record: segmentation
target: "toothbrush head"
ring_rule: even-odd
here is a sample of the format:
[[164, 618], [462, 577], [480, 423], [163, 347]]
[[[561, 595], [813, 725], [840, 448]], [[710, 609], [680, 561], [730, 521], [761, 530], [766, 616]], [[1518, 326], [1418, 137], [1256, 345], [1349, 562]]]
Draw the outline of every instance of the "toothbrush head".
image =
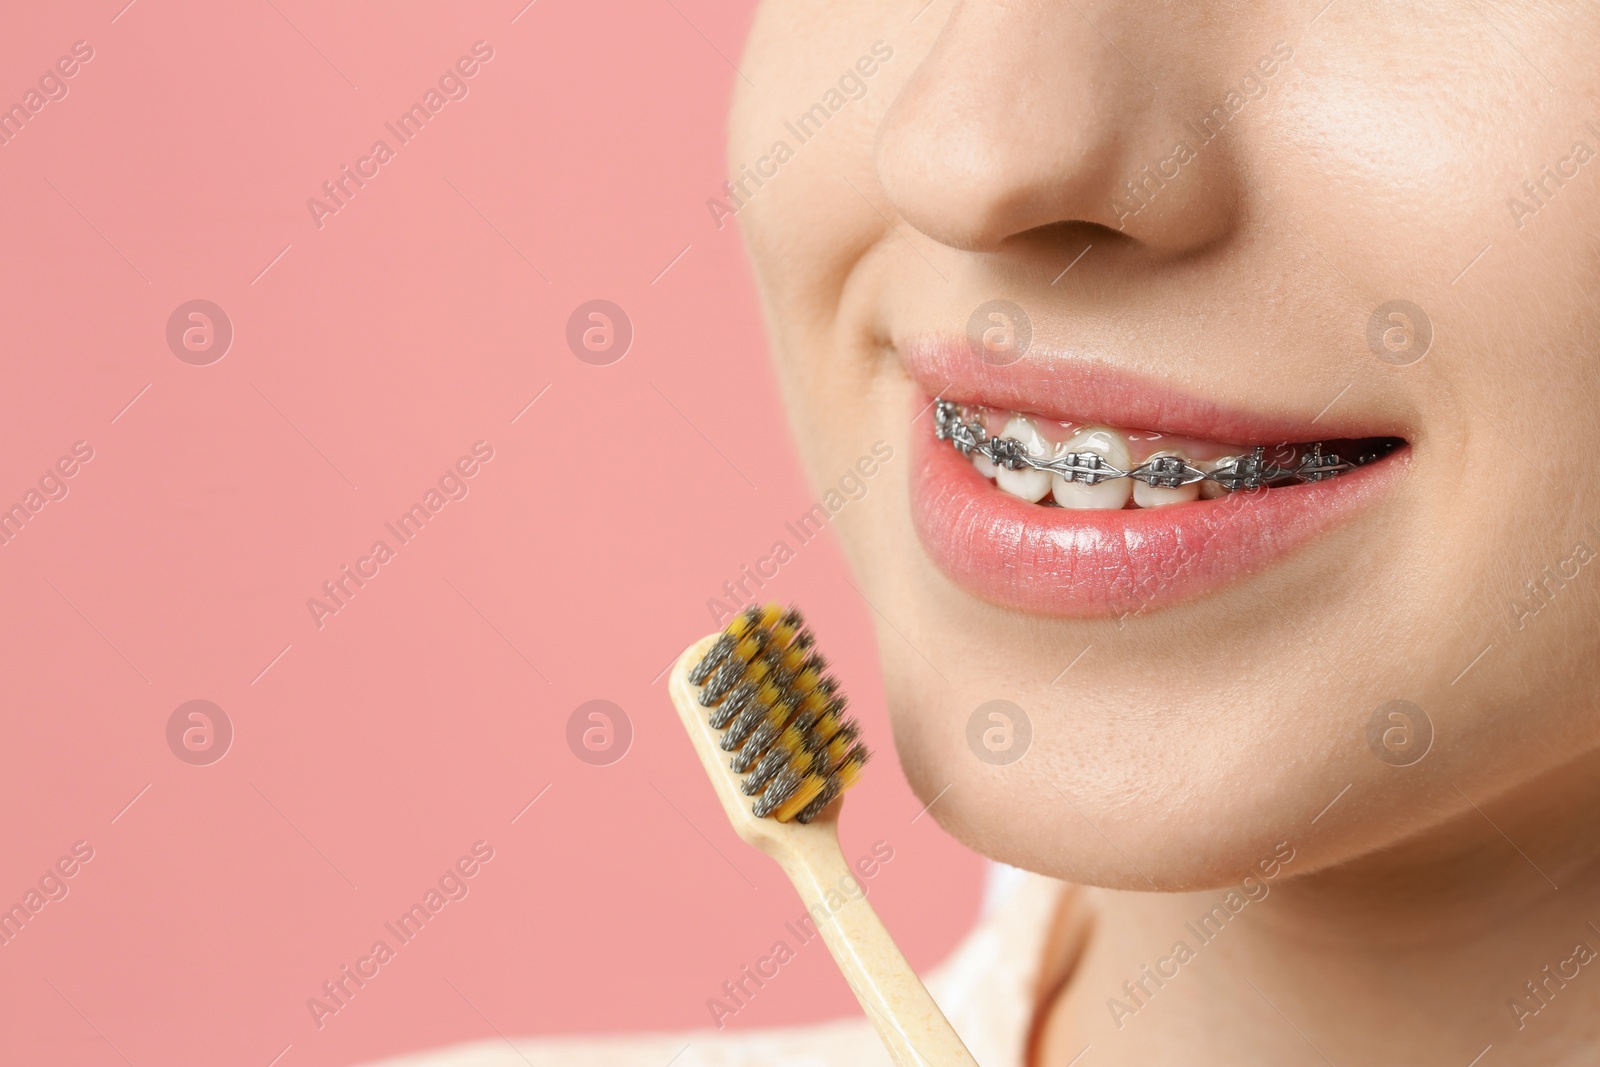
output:
[[[717, 759], [737, 781], [744, 809], [757, 818], [808, 824], [858, 779], [870, 752], [858, 741], [859, 728], [845, 713], [846, 702], [798, 611], [769, 604], [744, 610], [720, 634], [701, 642], [686, 652], [675, 674], [675, 692], [691, 693], [704, 727], [691, 731], [710, 770], [713, 760], [707, 744], [715, 743]], [[687, 726], [689, 712], [679, 701]]]

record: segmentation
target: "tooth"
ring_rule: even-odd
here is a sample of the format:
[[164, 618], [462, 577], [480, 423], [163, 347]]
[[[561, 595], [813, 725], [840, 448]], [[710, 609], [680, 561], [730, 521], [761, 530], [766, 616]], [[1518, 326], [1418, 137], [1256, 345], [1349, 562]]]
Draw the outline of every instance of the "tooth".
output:
[[[1052, 476], [1047, 472], [1029, 469], [1011, 470], [1002, 467], [996, 470], [996, 480], [1000, 489], [1023, 500], [1034, 502], [1041, 500], [1050, 493]], [[1051, 457], [1051, 446], [1039, 433], [1032, 421], [1022, 416], [1013, 416], [1005, 425], [1000, 435], [1022, 442], [1026, 454], [1032, 458], [1043, 460]]]
[[[1152, 508], [1196, 500], [1200, 494], [1200, 484], [1193, 483], [1176, 488], [1158, 487], [1148, 485], [1142, 481], [1134, 480], [1133, 497], [1135, 504], [1142, 508]], [[1180, 453], [1169, 451], [1153, 453], [1149, 458], [1153, 460], [1159, 456], [1176, 455], [1182, 458]]]
[[[1212, 500], [1220, 498], [1228, 494], [1228, 490], [1224, 489], [1221, 485], [1213, 481], [1207, 480], [1198, 483], [1200, 499]], [[1225, 465], [1229, 465], [1237, 461], [1241, 457], [1235, 456], [1225, 456], [1213, 460], [1191, 461], [1192, 465], [1205, 472], [1210, 473]]]
[[[1120, 478], [1103, 481], [1093, 486], [1078, 482], [1070, 482], [1059, 476], [1051, 476], [1051, 491], [1057, 504], [1068, 509], [1121, 509], [1127, 504], [1131, 492], [1130, 479]], [[1105, 462], [1119, 470], [1128, 470], [1129, 452], [1123, 435], [1105, 427], [1085, 427], [1057, 447], [1055, 455], [1059, 458], [1069, 452], [1091, 452], [1099, 455]]]
[[[972, 410], [971, 417], [977, 420], [982, 426], [985, 432], [992, 437], [1001, 435], [1006, 421], [1002, 412], [985, 407], [977, 407]], [[997, 468], [990, 460], [979, 452], [973, 452], [972, 458], [975, 469], [984, 477], [992, 481], [996, 478]]]

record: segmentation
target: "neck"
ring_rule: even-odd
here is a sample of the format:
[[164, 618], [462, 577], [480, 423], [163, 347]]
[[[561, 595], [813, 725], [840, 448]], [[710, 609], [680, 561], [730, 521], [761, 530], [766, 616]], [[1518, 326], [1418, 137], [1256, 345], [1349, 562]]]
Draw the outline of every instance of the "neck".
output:
[[[1096, 928], [1071, 980], [1043, 1011], [1036, 1060], [1040, 1067], [1065, 1067], [1088, 1045], [1081, 1067], [1180, 1062], [1198, 1067], [1235, 1064], [1491, 1067], [1493, 1063], [1592, 1064], [1597, 1041], [1593, 1020], [1600, 1015], [1600, 864], [1598, 759], [1588, 756], [1533, 784], [1489, 801], [1445, 785], [1435, 799], [1449, 814], [1424, 834], [1379, 853], [1309, 872], [1317, 842], [1309, 836], [1274, 878], [1239, 871], [1238, 888], [1194, 893], [1096, 892]], [[1344, 818], [1377, 821], [1394, 815], [1352, 803]]]

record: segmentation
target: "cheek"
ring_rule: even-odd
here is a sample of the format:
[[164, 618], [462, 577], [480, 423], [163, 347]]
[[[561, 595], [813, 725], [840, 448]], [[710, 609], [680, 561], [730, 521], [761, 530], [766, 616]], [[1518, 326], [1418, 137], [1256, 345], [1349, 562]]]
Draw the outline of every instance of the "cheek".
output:
[[[1048, 764], [1030, 728], [1022, 732], [1024, 750], [1019, 760], [1004, 762], [1009, 753], [995, 754], [985, 743], [982, 728], [993, 725], [979, 711], [987, 703], [972, 694], [992, 688], [980, 669], [953, 669], [962, 656], [930, 651], [951, 682], [937, 676], [908, 641], [880, 624], [879, 639], [896, 753], [908, 783], [928, 812], [946, 830], [969, 847], [993, 859], [1037, 870], [1056, 870], [1047, 854], [1060, 842], [1073, 840], [1072, 829], [1061, 822], [1070, 809], [1038, 779], [1041, 769]], [[930, 633], [914, 632], [909, 639], [933, 648], [943, 643]], [[1115, 878], [1114, 872], [1095, 871], [1096, 877]], [[976, 711], [979, 729], [972, 729]], [[1020, 740], [1015, 732], [1006, 741]], [[1077, 869], [1080, 877], [1091, 872]]]
[[1080, 776], [1061, 767], [1039, 738], [1020, 761], [1001, 766], [977, 755], [969, 739], [968, 722], [973, 707], [936, 678], [930, 684], [896, 652], [884, 652], [896, 748], [903, 772], [926, 812], [957, 840], [990, 859], [1079, 883], [1132, 888], [1148, 888], [1127, 863], [1111, 850], [1064, 798], [1061, 786]]
[[932, 801], [961, 768], [955, 764], [957, 735], [948, 721], [952, 716], [951, 710], [944, 706], [947, 696], [936, 692], [909, 663], [902, 663], [900, 654], [886, 649], [882, 655], [885, 688], [896, 751], [901, 767], [913, 791], [924, 804]]
[[[883, 218], [863, 196], [876, 196], [871, 152], [880, 119], [915, 66], [915, 38], [937, 34], [937, 19], [928, 17], [911, 26], [889, 5], [787, 1], [762, 4], [739, 64], [759, 91], [736, 79], [727, 158], [728, 175], [735, 180], [754, 172], [762, 182], [744, 181], [735, 222], [745, 237], [771, 312], [774, 306], [828, 308], [837, 303], [850, 266], [882, 236]], [[795, 124], [877, 40], [893, 41], [894, 57], [864, 81], [866, 93], [832, 114], [821, 131], [808, 135]], [[850, 191], [844, 176], [864, 195]]]

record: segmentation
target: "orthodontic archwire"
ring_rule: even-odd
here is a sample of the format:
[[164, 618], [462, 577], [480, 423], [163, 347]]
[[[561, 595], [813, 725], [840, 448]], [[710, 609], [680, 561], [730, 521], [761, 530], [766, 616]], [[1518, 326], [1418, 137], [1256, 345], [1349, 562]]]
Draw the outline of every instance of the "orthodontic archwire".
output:
[[1250, 453], [1223, 460], [1212, 471], [1204, 471], [1176, 455], [1154, 456], [1141, 465], [1125, 470], [1117, 468], [1093, 451], [1068, 452], [1050, 459], [1029, 456], [1024, 442], [1008, 437], [990, 435], [968, 407], [940, 398], [935, 401], [935, 435], [940, 441], [949, 441], [963, 455], [979, 454], [998, 467], [1014, 470], [1030, 469], [1048, 472], [1066, 480], [1092, 486], [1112, 479], [1129, 478], [1153, 487], [1174, 488], [1209, 481], [1226, 491], [1253, 490], [1282, 484], [1316, 482], [1341, 475], [1393, 452], [1393, 445], [1361, 453], [1353, 462], [1324, 450], [1322, 442], [1314, 442], [1292, 468], [1266, 458], [1266, 446], [1255, 446]]

